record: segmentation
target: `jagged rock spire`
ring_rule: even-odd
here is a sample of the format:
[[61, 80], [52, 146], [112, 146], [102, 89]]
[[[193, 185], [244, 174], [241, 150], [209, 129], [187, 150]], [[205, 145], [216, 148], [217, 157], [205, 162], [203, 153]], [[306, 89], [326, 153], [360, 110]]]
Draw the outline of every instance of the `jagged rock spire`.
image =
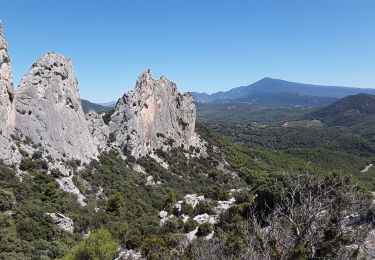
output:
[[98, 151], [93, 142], [81, 105], [77, 80], [74, 74], [70, 60], [63, 56], [50, 52], [37, 61], [23, 78], [17, 90], [16, 97], [16, 122], [15, 126], [17, 135], [22, 138], [27, 138], [36, 144], [40, 144], [55, 159], [72, 158], [87, 161], [97, 155]]
[[155, 149], [168, 149], [172, 147], [183, 147], [187, 149], [191, 146], [195, 146], [199, 143], [199, 139], [194, 130], [195, 126], [196, 111], [194, 102], [190, 93], [182, 95], [178, 93], [176, 85], [165, 77], [162, 77], [158, 80], [153, 79], [149, 69], [138, 77], [135, 89], [127, 93], [118, 101], [110, 123], [110, 132], [115, 135], [117, 144], [134, 156], [139, 157], [151, 152]]

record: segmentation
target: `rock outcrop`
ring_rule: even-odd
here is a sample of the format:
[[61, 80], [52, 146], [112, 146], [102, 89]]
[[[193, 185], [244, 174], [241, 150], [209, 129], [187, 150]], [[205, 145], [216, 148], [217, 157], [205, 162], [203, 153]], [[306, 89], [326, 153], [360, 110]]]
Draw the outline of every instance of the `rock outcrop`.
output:
[[[12, 131], [12, 127], [14, 122], [14, 96], [13, 83], [12, 70], [9, 56], [6, 41], [3, 35], [2, 26], [0, 21], [0, 159], [10, 163], [15, 155], [12, 149], [12, 141], [10, 135]], [[13, 145], [13, 150], [15, 147]]]
[[73, 233], [74, 231], [74, 225], [73, 220], [60, 213], [46, 213], [53, 221], [56, 225], [70, 233]]
[[192, 96], [188, 93], [181, 95], [177, 90], [176, 84], [172, 82], [165, 77], [162, 77], [158, 80], [153, 79], [149, 70], [139, 76], [135, 89], [128, 92], [118, 101], [110, 123], [110, 131], [115, 137], [115, 143], [121, 147], [123, 151], [131, 154], [136, 157], [140, 157], [150, 153], [155, 149], [162, 149], [167, 150], [173, 147], [182, 147], [187, 150], [190, 146], [196, 147], [200, 145], [200, 140], [194, 130], [195, 126], [196, 111]]
[[82, 109], [80, 99], [77, 80], [73, 72], [71, 62], [66, 58], [57, 54], [50, 52], [33, 64], [31, 69], [23, 78], [20, 84], [15, 97], [16, 107], [16, 115], [15, 128], [17, 136], [22, 139], [26, 139], [37, 145], [39, 144], [50, 155], [55, 159], [77, 159], [87, 162], [98, 154], [98, 150], [95, 145]]

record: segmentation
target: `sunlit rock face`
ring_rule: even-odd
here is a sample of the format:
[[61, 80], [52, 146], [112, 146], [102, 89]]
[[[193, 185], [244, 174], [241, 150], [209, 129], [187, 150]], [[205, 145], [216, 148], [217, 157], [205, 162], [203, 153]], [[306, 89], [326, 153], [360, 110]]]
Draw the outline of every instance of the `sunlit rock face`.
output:
[[125, 94], [118, 102], [109, 120], [109, 125], [105, 124], [102, 116], [90, 110], [85, 116], [82, 109], [77, 81], [70, 60], [51, 51], [34, 63], [28, 72], [22, 79], [15, 94], [13, 87], [12, 71], [6, 43], [0, 25], [0, 160], [18, 164], [21, 160], [21, 152], [25, 156], [29, 156], [40, 150], [44, 159], [48, 159], [49, 165], [64, 171], [64, 162], [71, 159], [77, 159], [87, 163], [98, 156], [100, 152], [113, 149], [138, 158], [149, 154], [155, 158], [154, 150], [159, 149], [166, 151], [176, 147], [191, 151], [194, 156], [205, 150], [204, 143], [195, 132], [196, 109], [191, 93], [180, 94], [175, 83], [164, 77], [153, 79], [149, 70], [139, 76], [134, 89]]
[[60, 55], [50, 52], [34, 63], [29, 71], [23, 78], [17, 90], [15, 101], [16, 112], [15, 121], [15, 128], [17, 136], [21, 139], [26, 139], [30, 141], [34, 144], [43, 147], [44, 151], [56, 159], [66, 158], [67, 159], [78, 159], [87, 162], [98, 154], [97, 146], [95, 145], [82, 109], [80, 99], [77, 79], [74, 74], [70, 60]]
[[197, 146], [201, 143], [194, 130], [195, 128], [196, 110], [191, 93], [180, 94], [177, 89], [176, 84], [164, 77], [157, 80], [153, 79], [149, 70], [139, 75], [135, 88], [124, 95], [118, 102], [111, 118], [110, 127], [110, 131], [115, 137], [115, 142], [126, 152], [136, 157], [140, 157], [149, 153], [156, 149], [162, 149], [167, 150], [173, 147], [180, 147], [187, 149], [191, 146]]
[[17, 152], [13, 152], [12, 147], [15, 148], [12, 140], [10, 136], [12, 132], [14, 121], [14, 95], [13, 82], [12, 69], [7, 47], [7, 43], [4, 37], [2, 28], [2, 24], [0, 22], [0, 158], [6, 162], [11, 163], [15, 158]]

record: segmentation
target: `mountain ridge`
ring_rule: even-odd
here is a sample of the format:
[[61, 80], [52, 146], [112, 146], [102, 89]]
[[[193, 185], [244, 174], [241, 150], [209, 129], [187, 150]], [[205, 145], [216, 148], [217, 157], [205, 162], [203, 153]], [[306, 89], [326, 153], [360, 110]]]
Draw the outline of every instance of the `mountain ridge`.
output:
[[366, 88], [368, 89], [359, 88], [336, 86], [328, 86], [304, 83], [300, 83], [267, 77], [264, 78], [249, 85], [233, 88], [227, 91], [220, 91], [212, 94], [192, 92], [194, 98], [196, 102], [206, 103], [231, 101], [240, 98], [244, 98], [248, 97], [251, 98], [251, 95], [259, 93], [284, 93], [282, 92], [294, 93], [307, 96], [341, 98], [348, 95], [363, 93], [375, 94], [375, 89]]

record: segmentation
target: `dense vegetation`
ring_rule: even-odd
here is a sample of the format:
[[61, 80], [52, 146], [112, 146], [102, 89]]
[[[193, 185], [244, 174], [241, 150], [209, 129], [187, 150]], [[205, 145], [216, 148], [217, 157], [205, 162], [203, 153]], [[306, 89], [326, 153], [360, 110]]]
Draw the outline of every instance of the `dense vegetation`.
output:
[[[313, 164], [318, 165], [323, 169], [336, 171], [354, 176], [370, 189], [374, 188], [375, 176], [368, 173], [360, 173], [366, 166], [375, 161], [375, 131], [374, 96], [361, 94], [344, 98], [326, 107], [311, 112], [305, 109], [279, 108], [281, 109], [255, 108], [247, 104], [236, 106], [230, 103], [219, 106], [214, 104], [200, 105], [202, 111], [198, 111], [199, 120], [205, 123], [210, 128], [239, 144], [254, 148], [256, 147], [266, 149], [273, 152], [287, 154]], [[213, 116], [214, 112], [225, 116], [221, 117]]]
[[323, 148], [333, 150], [337, 150], [361, 156], [370, 156], [375, 154], [375, 144], [369, 140], [353, 133], [346, 129], [315, 127], [308, 128], [304, 127], [254, 127], [250, 125], [239, 125], [217, 124], [210, 127], [224, 136], [230, 137], [234, 141], [250, 147], [259, 147], [279, 151], [284, 151], [295, 148]]
[[361, 94], [357, 94], [359, 95], [348, 96], [337, 101], [327, 106], [310, 113], [306, 117], [314, 117], [321, 120], [326, 123], [330, 125], [350, 125], [354, 124], [360, 120], [361, 116], [366, 115], [375, 115], [375, 95]]
[[[217, 258], [226, 256], [259, 259], [269, 259], [281, 254], [285, 258], [310, 258], [314, 255], [310, 248], [316, 248], [314, 256], [341, 256], [344, 247], [364, 238], [356, 234], [343, 235], [340, 223], [343, 212], [351, 212], [371, 216], [366, 191], [354, 185], [357, 179], [350, 177], [371, 159], [373, 145], [370, 141], [345, 131], [335, 130], [324, 132], [320, 129], [307, 129], [316, 139], [307, 150], [302, 129], [276, 128], [246, 128], [239, 126], [232, 128], [213, 128], [245, 145], [234, 143], [201, 124], [197, 124], [196, 130], [207, 142], [207, 156], [194, 157], [194, 148], [184, 152], [181, 148], [166, 152], [158, 150], [154, 153], [170, 167], [164, 168], [152, 157], [144, 157], [137, 160], [130, 156], [125, 160], [114, 151], [103, 153], [100, 158], [79, 170], [80, 162], [66, 161], [74, 174], [73, 180], [85, 197], [87, 206], [81, 207], [73, 194], [60, 191], [54, 177], [60, 177], [58, 172], [53, 171], [48, 175], [43, 161], [38, 154], [27, 156], [23, 159], [23, 169], [29, 173], [20, 179], [11, 167], [0, 165], [0, 259], [112, 259], [117, 253], [119, 247], [140, 250], [149, 259], [166, 258], [171, 256], [200, 259]], [[304, 226], [303, 213], [298, 224], [310, 229], [316, 223], [324, 223], [318, 234], [313, 232], [289, 241], [283, 240], [279, 233], [292, 232], [293, 228], [290, 224], [278, 226], [290, 196], [284, 196], [295, 186], [295, 181], [301, 184], [297, 198], [301, 199], [305, 195], [304, 191], [320, 189], [327, 192], [324, 198], [319, 195], [312, 205], [340, 205], [340, 207], [329, 207], [331, 218], [315, 219], [310, 226]], [[217, 202], [227, 200], [233, 195], [237, 202], [218, 218], [217, 224], [199, 224], [191, 219], [185, 223], [178, 216], [186, 214], [192, 217], [204, 213], [213, 214]], [[74, 220], [74, 233], [70, 233], [58, 227], [47, 214], [58, 212]], [[173, 205], [187, 194], [205, 195], [208, 200], [200, 203], [194, 208], [184, 202], [181, 206], [181, 212], [177, 212]], [[373, 190], [372, 168], [368, 173], [361, 175], [361, 185]], [[175, 216], [161, 225], [158, 214], [162, 209]], [[186, 244], [186, 233], [196, 230], [197, 238], [190, 244]], [[274, 232], [265, 237], [261, 230], [266, 226], [270, 226]], [[300, 212], [304, 203], [300, 201], [293, 210]], [[213, 231], [215, 235], [209, 242], [203, 238]], [[152, 176], [155, 184], [147, 184], [147, 176]], [[336, 134], [341, 135], [337, 142], [333, 141]], [[260, 240], [254, 241], [249, 239], [258, 235]], [[276, 241], [282, 250], [275, 250]], [[83, 239], [84, 234], [90, 234], [89, 239]], [[236, 132], [241, 135], [230, 135], [230, 131]], [[274, 141], [274, 148], [266, 146]], [[229, 191], [234, 189], [235, 193], [229, 196]], [[320, 236], [323, 231], [331, 235]], [[256, 138], [263, 141], [256, 144]], [[359, 199], [354, 201], [347, 198]]]
[[294, 121], [300, 119], [305, 114], [313, 110], [306, 108], [266, 108], [247, 103], [235, 102], [229, 102], [222, 104], [209, 103], [211, 104], [199, 103], [197, 105], [197, 116], [200, 121], [211, 125], [225, 123], [229, 125], [242, 124], [273, 125], [281, 125], [288, 121]]

